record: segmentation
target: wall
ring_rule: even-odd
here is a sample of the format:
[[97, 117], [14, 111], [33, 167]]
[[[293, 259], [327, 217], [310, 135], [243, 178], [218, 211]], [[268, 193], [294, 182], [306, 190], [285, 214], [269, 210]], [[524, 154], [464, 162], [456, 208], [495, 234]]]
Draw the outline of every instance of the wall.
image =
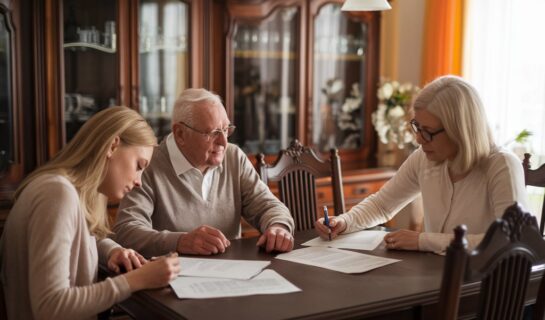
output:
[[401, 82], [409, 82], [420, 85], [420, 79], [422, 60], [422, 44], [424, 32], [424, 17], [426, 0], [390, 0], [392, 10], [382, 12], [381, 39], [381, 56], [380, 75], [393, 80], [397, 80]]
[[[380, 76], [403, 83], [410, 82], [414, 84], [421, 85], [422, 46], [424, 33], [424, 20], [426, 0], [391, 0], [390, 2], [392, 9], [387, 11], [383, 11], [381, 23]], [[407, 228], [420, 231], [423, 211], [420, 196], [395, 216], [393, 225], [397, 228]], [[384, 145], [379, 144], [379, 157]]]

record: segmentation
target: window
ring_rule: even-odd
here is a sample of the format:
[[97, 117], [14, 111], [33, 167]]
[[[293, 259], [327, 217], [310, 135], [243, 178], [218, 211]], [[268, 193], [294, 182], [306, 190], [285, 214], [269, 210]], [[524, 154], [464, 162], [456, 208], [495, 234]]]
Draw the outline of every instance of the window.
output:
[[[528, 152], [532, 153], [532, 169], [545, 162], [545, 41], [541, 38], [545, 29], [545, 21], [542, 17], [545, 7], [545, 1], [541, 0], [468, 0], [465, 25], [463, 76], [474, 84], [481, 95], [496, 142], [509, 148], [513, 146], [512, 140], [521, 130], [526, 129], [533, 133], [526, 147]], [[538, 204], [540, 195], [529, 188], [530, 206], [529, 210], [535, 213], [541, 212]]]

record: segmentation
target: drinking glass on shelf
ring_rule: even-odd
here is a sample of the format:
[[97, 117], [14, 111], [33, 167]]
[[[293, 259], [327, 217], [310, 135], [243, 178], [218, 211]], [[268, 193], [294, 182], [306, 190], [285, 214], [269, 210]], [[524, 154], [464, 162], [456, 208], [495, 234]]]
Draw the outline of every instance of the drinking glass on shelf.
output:
[[88, 42], [92, 44], [99, 44], [99, 33], [97, 29], [93, 26], [92, 26], [90, 31], [89, 29], [89, 37]]
[[90, 42], [89, 41], [89, 31], [86, 29], [77, 28], [77, 31], [79, 42], [86, 43]]

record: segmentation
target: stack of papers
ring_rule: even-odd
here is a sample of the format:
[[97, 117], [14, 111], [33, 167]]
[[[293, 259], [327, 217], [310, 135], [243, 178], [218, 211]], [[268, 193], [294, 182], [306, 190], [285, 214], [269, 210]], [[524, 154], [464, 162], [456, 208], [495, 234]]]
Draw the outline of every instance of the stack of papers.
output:
[[241, 260], [213, 259], [191, 258], [180, 257], [180, 261], [182, 270], [180, 276], [169, 284], [171, 286], [178, 298], [212, 298], [242, 296], [260, 294], [278, 294], [302, 291], [273, 270], [262, 270], [270, 264], [270, 261]]
[[308, 248], [294, 250], [288, 253], [280, 254], [275, 258], [279, 259], [304, 264], [320, 267], [345, 273], [360, 273], [400, 261], [400, 260], [374, 256], [334, 248], [320, 247], [310, 247]]
[[179, 277], [170, 284], [178, 298], [209, 298], [230, 297], [263, 294], [278, 294], [296, 292], [302, 291], [273, 270], [266, 269], [255, 277], [249, 280], [241, 280], [214, 278], [186, 277]]
[[350, 249], [363, 250], [374, 250], [383, 240], [385, 236], [388, 232], [384, 231], [366, 230], [348, 234], [339, 235], [332, 241], [325, 240], [319, 237], [315, 238], [304, 243], [301, 245], [308, 246], [319, 246], [326, 247]]
[[[241, 260], [213, 259], [180, 257], [181, 269], [180, 277], [170, 283], [178, 298], [213, 298], [243, 296], [261, 294], [276, 294], [296, 292], [302, 291], [273, 270], [262, 270], [269, 265], [271, 261]], [[287, 253], [277, 255], [277, 259], [315, 266], [345, 273], [361, 273], [393, 263], [401, 260], [386, 258], [363, 254], [351, 251], [341, 250], [337, 248], [367, 250], [373, 250], [380, 244], [387, 232], [383, 231], [362, 231], [355, 233], [338, 236], [332, 241], [327, 241], [320, 238], [313, 239], [303, 244], [311, 247], [292, 251]]]
[[181, 271], [180, 276], [203, 277], [217, 278], [238, 279], [247, 280], [257, 275], [266, 267], [270, 264], [270, 261], [248, 260], [209, 259], [199, 258], [190, 258], [180, 257]]

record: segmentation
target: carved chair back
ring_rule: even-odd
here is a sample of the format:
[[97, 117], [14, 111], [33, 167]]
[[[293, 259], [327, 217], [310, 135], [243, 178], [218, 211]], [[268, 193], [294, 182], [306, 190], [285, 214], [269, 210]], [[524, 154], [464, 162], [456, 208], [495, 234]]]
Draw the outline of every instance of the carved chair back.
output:
[[[530, 162], [531, 154], [525, 152], [523, 163], [522, 163], [524, 171], [525, 180], [525, 184], [528, 186], [541, 187], [545, 187], [545, 163], [538, 168], [534, 170], [530, 169]], [[540, 223], [540, 231], [543, 235], [545, 224], [545, 196], [543, 200], [542, 209]]]
[[311, 148], [301, 145], [298, 140], [294, 140], [287, 149], [280, 151], [274, 164], [270, 165], [265, 162], [264, 154], [257, 154], [257, 168], [262, 180], [266, 183], [273, 182], [278, 182], [279, 198], [288, 208], [294, 218], [297, 231], [312, 229], [317, 217], [316, 178], [331, 177], [331, 185], [333, 192], [334, 213], [337, 215], [345, 211], [340, 160], [336, 149], [331, 149], [329, 161], [320, 159]]
[[455, 237], [447, 250], [438, 310], [438, 319], [457, 319], [460, 295], [462, 283], [481, 281], [480, 288], [480, 300], [477, 319], [521, 319], [524, 306], [524, 301], [529, 280], [533, 265], [545, 263], [545, 242], [539, 231], [536, 218], [531, 214], [523, 212], [520, 206], [516, 203], [506, 209], [502, 219], [497, 219], [489, 228], [484, 238], [477, 248], [471, 252], [467, 251], [467, 240], [465, 239], [466, 227], [462, 225], [455, 228]]

